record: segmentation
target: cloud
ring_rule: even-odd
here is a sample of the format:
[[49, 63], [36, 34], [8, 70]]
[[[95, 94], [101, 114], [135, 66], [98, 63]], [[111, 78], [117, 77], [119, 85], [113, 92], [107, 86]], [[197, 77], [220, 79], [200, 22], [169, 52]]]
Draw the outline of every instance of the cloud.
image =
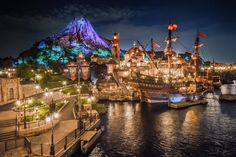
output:
[[[121, 43], [121, 48], [125, 49], [131, 47], [134, 40], [140, 40], [145, 46], [150, 40], [151, 37], [162, 46], [160, 50], [164, 49], [165, 44], [163, 41], [167, 34], [166, 26], [168, 19], [167, 15], [159, 14], [165, 11], [159, 9], [157, 15], [154, 10], [148, 12], [148, 7], [144, 8], [141, 10], [135, 10], [123, 8], [103, 6], [79, 5], [66, 5], [61, 8], [56, 8], [49, 10], [46, 12], [40, 12], [36, 10], [34, 14], [27, 14], [22, 16], [14, 15], [0, 15], [0, 36], [1, 34], [0, 43], [0, 56], [16, 56], [21, 52], [31, 47], [36, 42], [60, 31], [75, 17], [85, 17], [89, 19], [97, 32], [101, 35], [107, 38], [111, 38], [113, 33], [116, 32], [120, 33]], [[204, 48], [201, 50], [206, 59], [210, 59], [214, 58], [219, 61], [232, 62], [236, 60], [236, 55], [232, 55], [233, 46], [232, 41], [236, 41], [235, 36], [235, 31], [231, 30], [229, 31], [228, 27], [224, 27], [216, 21], [209, 20], [208, 17], [183, 18], [181, 12], [174, 21], [178, 22], [179, 27], [175, 34], [180, 37], [178, 41], [174, 46], [174, 50], [180, 52], [191, 51], [194, 40], [197, 26], [202, 31], [208, 34], [207, 38], [202, 41], [206, 43]]]

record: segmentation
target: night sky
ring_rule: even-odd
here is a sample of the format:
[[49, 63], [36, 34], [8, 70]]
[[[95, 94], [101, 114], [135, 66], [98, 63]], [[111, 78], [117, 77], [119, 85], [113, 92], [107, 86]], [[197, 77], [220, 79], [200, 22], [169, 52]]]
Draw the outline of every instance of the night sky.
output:
[[197, 29], [208, 36], [201, 41], [206, 44], [201, 50], [201, 54], [205, 60], [210, 60], [214, 59], [219, 62], [236, 63], [236, 53], [235, 49], [236, 39], [235, 4], [234, 0], [198, 0], [194, 1], [190, 0], [109, 0], [57, 0], [36, 0], [24, 1], [18, 0], [16, 1], [8, 0], [0, 4], [0, 57], [12, 56], [16, 57], [20, 53], [25, 50], [30, 48], [35, 42], [45, 38], [61, 30], [75, 17], [85, 17], [89, 19], [97, 32], [102, 36], [108, 38], [112, 37], [113, 32], [119, 32], [121, 40], [121, 48], [124, 49], [131, 47], [134, 40], [139, 40], [145, 45], [152, 38], [162, 46], [160, 50], [164, 49], [164, 43], [163, 41], [167, 34], [167, 25], [170, 20], [178, 25], [178, 29], [174, 34], [180, 38], [173, 46], [175, 51], [182, 53], [186, 51], [191, 52]]

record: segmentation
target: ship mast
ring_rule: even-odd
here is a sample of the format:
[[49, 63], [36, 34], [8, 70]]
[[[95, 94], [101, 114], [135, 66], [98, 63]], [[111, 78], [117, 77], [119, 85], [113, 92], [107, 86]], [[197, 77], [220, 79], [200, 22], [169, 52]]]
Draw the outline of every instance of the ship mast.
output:
[[166, 57], [167, 55], [168, 63], [168, 82], [170, 83], [171, 68], [172, 56], [173, 55], [172, 48], [172, 31], [177, 29], [177, 25], [175, 24], [169, 24], [168, 27], [168, 36], [166, 42], [167, 42], [167, 46], [165, 52]]
[[197, 63], [200, 56], [199, 53], [199, 49], [200, 45], [199, 42], [200, 44], [200, 39], [198, 35], [198, 34], [197, 32], [195, 43], [194, 45], [195, 51], [192, 56], [192, 58], [194, 62], [194, 80], [196, 84], [196, 80], [198, 75], [198, 67]]
[[153, 38], [151, 38], [151, 48], [150, 59], [151, 57], [150, 65], [152, 72], [153, 77], [154, 75], [154, 63], [155, 65], [154, 61], [155, 52], [154, 54], [154, 48], [153, 41], [154, 43]]

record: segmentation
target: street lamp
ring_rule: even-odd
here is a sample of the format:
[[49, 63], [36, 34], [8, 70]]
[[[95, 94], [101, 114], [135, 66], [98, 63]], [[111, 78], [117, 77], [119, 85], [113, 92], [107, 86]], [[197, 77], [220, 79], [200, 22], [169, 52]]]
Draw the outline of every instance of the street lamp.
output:
[[24, 121], [23, 119], [24, 125], [24, 129], [26, 129], [26, 105], [25, 98], [25, 94], [23, 94], [23, 103], [24, 117]]
[[51, 144], [50, 151], [50, 155], [55, 156], [55, 152], [54, 139], [54, 133], [53, 118], [53, 114], [55, 111], [55, 104], [52, 98], [52, 101], [50, 105], [50, 110], [51, 118], [50, 118], [52, 126], [51, 129]]
[[38, 93], [38, 89], [41, 87], [38, 85], [35, 86], [36, 91], [36, 95]]

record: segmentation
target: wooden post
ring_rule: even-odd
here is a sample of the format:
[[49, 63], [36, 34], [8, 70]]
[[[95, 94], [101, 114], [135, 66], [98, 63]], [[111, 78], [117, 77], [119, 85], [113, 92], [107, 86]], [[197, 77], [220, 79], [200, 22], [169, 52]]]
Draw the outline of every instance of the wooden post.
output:
[[64, 150], [68, 149], [67, 148], [67, 135], [65, 138]]
[[41, 156], [43, 156], [43, 144], [41, 144]]
[[6, 153], [7, 149], [7, 142], [8, 141], [4, 142], [5, 150]]
[[74, 134], [75, 132], [75, 140], [77, 137], [77, 131], [76, 128]]

